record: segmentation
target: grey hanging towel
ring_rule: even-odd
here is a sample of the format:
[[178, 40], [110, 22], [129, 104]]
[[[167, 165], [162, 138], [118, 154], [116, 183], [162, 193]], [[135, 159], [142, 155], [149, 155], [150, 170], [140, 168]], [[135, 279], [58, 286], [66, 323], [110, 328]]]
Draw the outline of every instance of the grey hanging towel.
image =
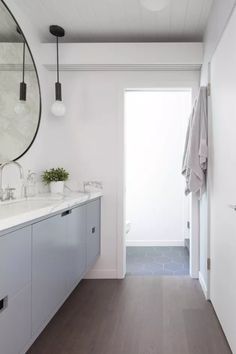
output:
[[186, 181], [186, 185], [185, 194], [187, 195], [192, 192], [194, 193], [198, 193], [200, 199], [205, 190], [206, 177], [208, 150], [207, 131], [208, 127], [207, 110], [207, 91], [206, 87], [201, 87], [199, 93], [198, 97], [194, 104], [194, 105], [189, 121], [186, 139], [183, 160], [182, 173], [185, 177]]

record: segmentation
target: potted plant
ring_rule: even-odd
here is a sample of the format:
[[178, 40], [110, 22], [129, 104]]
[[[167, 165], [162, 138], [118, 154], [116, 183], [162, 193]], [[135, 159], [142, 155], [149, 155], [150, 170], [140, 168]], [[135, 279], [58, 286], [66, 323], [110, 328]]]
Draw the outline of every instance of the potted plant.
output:
[[42, 180], [45, 184], [49, 185], [51, 193], [58, 193], [62, 194], [64, 190], [64, 183], [69, 177], [69, 173], [63, 168], [53, 168], [49, 170], [45, 170], [42, 175]]

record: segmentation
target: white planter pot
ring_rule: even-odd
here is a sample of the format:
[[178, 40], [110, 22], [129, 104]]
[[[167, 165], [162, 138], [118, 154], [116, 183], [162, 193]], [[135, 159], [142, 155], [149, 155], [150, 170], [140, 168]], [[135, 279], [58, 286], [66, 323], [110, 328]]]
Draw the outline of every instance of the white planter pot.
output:
[[59, 181], [57, 182], [50, 182], [49, 187], [50, 185], [50, 192], [53, 194], [63, 194], [64, 190], [64, 181]]

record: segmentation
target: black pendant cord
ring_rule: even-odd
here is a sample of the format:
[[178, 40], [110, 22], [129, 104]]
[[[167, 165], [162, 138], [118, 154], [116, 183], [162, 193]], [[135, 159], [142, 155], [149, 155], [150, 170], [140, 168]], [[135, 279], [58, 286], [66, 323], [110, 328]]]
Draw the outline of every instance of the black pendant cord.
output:
[[25, 40], [23, 43], [23, 64], [22, 77], [22, 81], [24, 84], [25, 80]]
[[23, 59], [22, 76], [22, 82], [20, 84], [20, 101], [26, 101], [27, 90], [27, 86], [25, 82], [25, 47], [26, 45], [24, 40], [23, 45]]
[[57, 54], [57, 82], [55, 84], [55, 97], [56, 101], [62, 101], [62, 96], [61, 83], [59, 81], [59, 40], [57, 35], [56, 37]]
[[56, 39], [57, 47], [57, 81], [59, 84], [59, 40], [57, 35]]
[[62, 101], [62, 93], [60, 80], [59, 67], [59, 37], [63, 37], [65, 34], [65, 32], [63, 28], [59, 26], [55, 25], [51, 25], [49, 28], [50, 33], [56, 37], [56, 49], [57, 53], [56, 54], [57, 72], [57, 80], [55, 84], [55, 97], [56, 101]]

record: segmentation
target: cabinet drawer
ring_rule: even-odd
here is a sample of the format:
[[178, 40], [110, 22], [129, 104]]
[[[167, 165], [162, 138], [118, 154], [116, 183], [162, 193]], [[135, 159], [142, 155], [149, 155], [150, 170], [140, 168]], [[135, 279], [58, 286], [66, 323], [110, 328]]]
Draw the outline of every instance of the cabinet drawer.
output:
[[87, 257], [87, 270], [88, 270], [93, 266], [97, 259], [100, 253], [100, 200], [96, 200], [87, 204], [87, 235], [86, 239]]
[[31, 288], [29, 284], [19, 292], [18, 292], [16, 296], [12, 298], [8, 298], [8, 302], [7, 306], [4, 310], [0, 311], [0, 354], [15, 354], [22, 353], [24, 349], [29, 342], [31, 337]]
[[13, 296], [24, 287], [31, 281], [31, 228], [30, 226], [8, 234], [4, 236], [0, 237], [0, 299], [6, 296], [11, 297]]

